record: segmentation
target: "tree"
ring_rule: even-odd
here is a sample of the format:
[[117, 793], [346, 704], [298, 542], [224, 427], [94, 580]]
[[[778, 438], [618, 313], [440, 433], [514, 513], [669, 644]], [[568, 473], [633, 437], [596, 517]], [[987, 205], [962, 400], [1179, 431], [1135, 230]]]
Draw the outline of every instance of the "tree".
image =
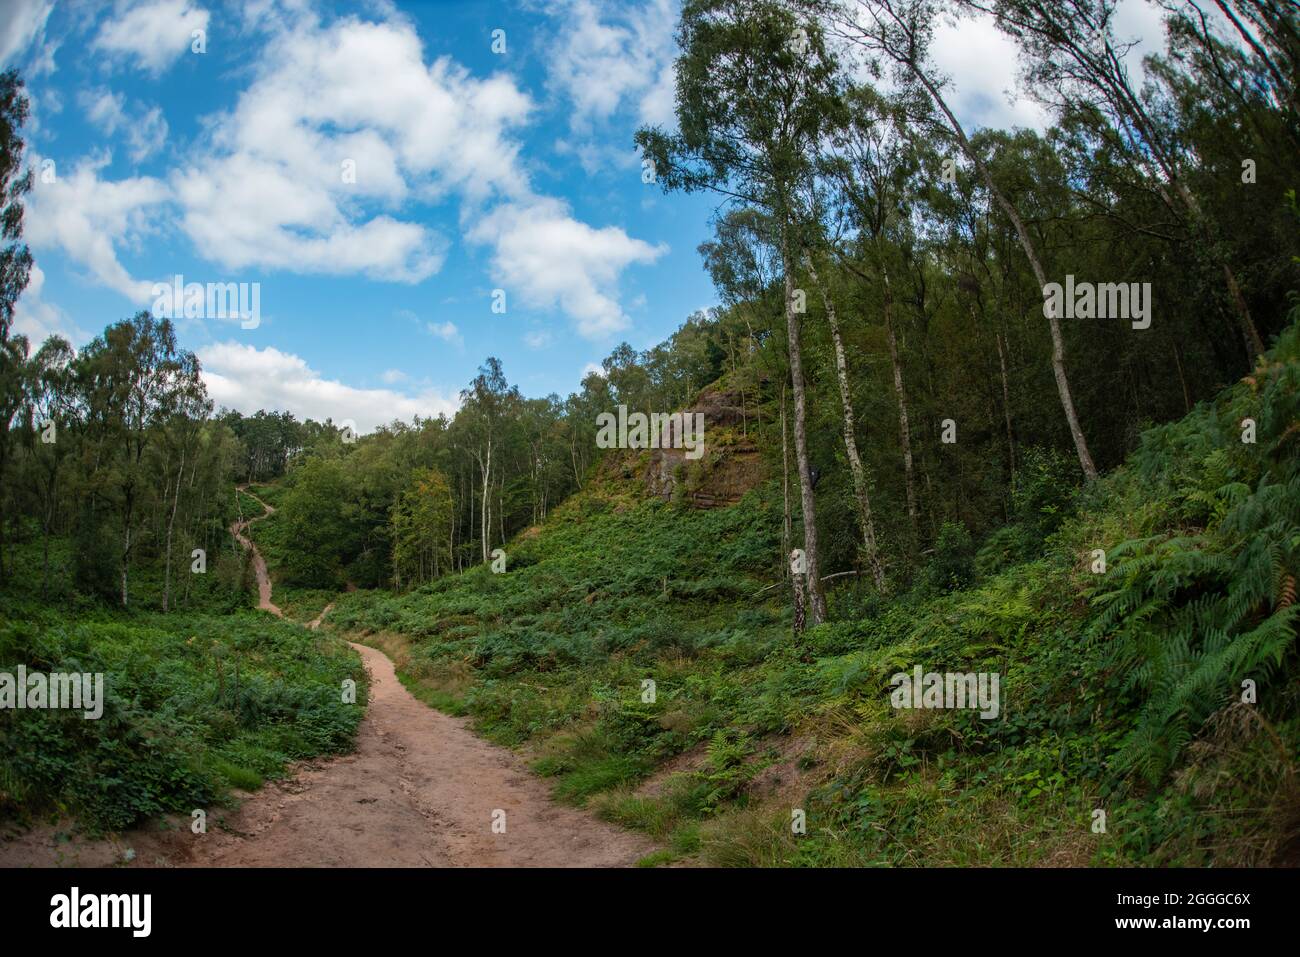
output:
[[136, 539], [137, 505], [146, 477], [144, 471], [145, 452], [153, 446], [161, 429], [176, 413], [199, 406], [207, 400], [194, 353], [178, 350], [173, 325], [166, 319], [158, 320], [145, 311], [109, 327], [79, 354], [75, 379], [114, 465], [121, 523], [120, 576], [120, 600], [123, 607], [129, 606], [129, 568]]
[[[927, 48], [939, 11], [936, 0], [856, 0], [829, 12], [843, 28], [846, 35], [872, 52], [885, 55], [898, 66], [901, 81], [917, 83], [929, 96], [946, 127], [968, 160], [974, 166], [1003, 213], [1011, 221], [1040, 288], [1049, 285], [1042, 259], [1019, 211], [995, 181], [985, 160], [974, 147], [943, 93], [943, 84], [927, 60]], [[1052, 345], [1052, 366], [1059, 397], [1084, 475], [1091, 482], [1098, 473], [1078, 418], [1065, 365], [1065, 346], [1058, 316], [1047, 315]]]
[[836, 89], [837, 66], [817, 21], [802, 23], [783, 5], [772, 0], [693, 0], [684, 4], [677, 38], [683, 52], [677, 64], [679, 134], [670, 135], [659, 129], [640, 129], [635, 138], [666, 190], [712, 190], [766, 211], [775, 222], [785, 291], [785, 313], [794, 411], [792, 427], [800, 486], [810, 621], [815, 626], [826, 619], [826, 604], [820, 576], [816, 506], [807, 437], [808, 404], [801, 335], [803, 292], [794, 286], [798, 257], [805, 243], [806, 211], [801, 209], [797, 194], [811, 173], [811, 147], [841, 107]]
[[961, 0], [965, 6], [992, 14], [1001, 29], [1017, 40], [1028, 61], [1026, 76], [1028, 87], [1050, 102], [1050, 90], [1058, 99], [1058, 110], [1086, 98], [1109, 118], [1114, 135], [1110, 140], [1123, 146], [1135, 169], [1147, 170], [1172, 192], [1162, 194], [1171, 212], [1180, 206], [1192, 229], [1202, 239], [1221, 272], [1252, 364], [1265, 350], [1231, 263], [1217, 251], [1215, 229], [1183, 176], [1179, 145], [1166, 136], [1129, 79], [1124, 55], [1133, 44], [1116, 41], [1111, 32], [1118, 0]]
[[430, 468], [413, 472], [408, 486], [392, 509], [393, 573], [395, 586], [400, 589], [432, 580], [450, 569], [451, 551], [451, 523], [453, 508], [450, 487], [444, 474], [436, 469]]
[[72, 367], [75, 355], [69, 343], [61, 337], [51, 335], [28, 364], [28, 412], [27, 445], [33, 473], [32, 481], [40, 507], [40, 517], [43, 543], [42, 554], [42, 597], [48, 597], [50, 573], [49, 561], [50, 543], [58, 508], [65, 460], [69, 457], [76, 403], [72, 391]]
[[0, 73], [0, 244], [0, 343], [0, 513], [0, 585], [7, 575], [6, 525], [11, 512], [4, 501], [11, 446], [11, 424], [23, 401], [23, 368], [28, 352], [28, 342], [25, 336], [10, 336], [16, 303], [27, 285], [33, 259], [26, 245], [18, 242], [22, 237], [24, 208], [21, 200], [32, 187], [32, 171], [19, 176], [24, 148], [20, 132], [29, 114], [29, 103], [23, 92], [23, 83], [15, 69]]
[[355, 553], [358, 529], [349, 516], [350, 488], [342, 462], [336, 458], [317, 455], [308, 458], [295, 470], [291, 487], [284, 494], [281, 507], [285, 541], [291, 543], [284, 555], [283, 566], [288, 582], [306, 587], [327, 588], [339, 586], [343, 562]]
[[890, 276], [888, 233], [903, 229], [907, 177], [917, 167], [904, 136], [898, 131], [907, 121], [907, 104], [901, 100], [893, 105], [869, 87], [855, 87], [846, 92], [849, 120], [831, 133], [830, 147], [820, 161], [824, 174], [835, 183], [849, 219], [870, 264], [870, 274], [855, 262], [855, 255], [841, 254], [841, 263], [858, 278], [869, 283], [874, 276], [879, 287], [898, 414], [908, 516], [914, 552], [919, 542], [919, 516], [911, 437], [911, 421], [894, 318], [894, 297]]
[[510, 387], [503, 373], [500, 359], [489, 357], [467, 389], [462, 391], [461, 398], [471, 436], [472, 452], [481, 474], [480, 539], [483, 563], [489, 562], [491, 518], [491, 486], [494, 458], [494, 441], [499, 441], [504, 419], [511, 413], [521, 400], [517, 387]]

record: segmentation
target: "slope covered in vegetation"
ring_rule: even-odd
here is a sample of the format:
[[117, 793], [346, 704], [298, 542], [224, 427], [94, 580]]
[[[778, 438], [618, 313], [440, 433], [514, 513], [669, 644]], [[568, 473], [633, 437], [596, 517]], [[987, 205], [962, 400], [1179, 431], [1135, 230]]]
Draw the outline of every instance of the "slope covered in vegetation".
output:
[[[177, 562], [171, 613], [157, 612], [168, 585], [162, 560], [136, 562], [132, 586], [139, 608], [129, 611], [107, 606], [81, 589], [72, 568], [85, 558], [75, 554], [77, 542], [59, 537], [23, 543], [14, 550], [18, 567], [39, 569], [48, 562], [50, 573], [14, 576], [0, 592], [0, 674], [102, 674], [102, 715], [88, 721], [80, 710], [0, 708], [0, 829], [4, 834], [68, 815], [87, 832], [121, 831], [163, 813], [189, 813], [227, 803], [231, 787], [250, 791], [283, 774], [291, 761], [350, 750], [365, 707], [367, 678], [359, 658], [340, 641], [251, 610], [256, 592], [247, 554], [235, 551], [233, 542], [212, 550], [202, 575]], [[227, 518], [259, 513], [262, 507], [242, 493]], [[340, 690], [345, 678], [357, 682], [357, 705], [343, 705]]]
[[[0, 671], [103, 674], [103, 716], [87, 721], [80, 710], [0, 710], [0, 822], [23, 825], [68, 813], [90, 832], [122, 830], [161, 813], [208, 809], [226, 799], [231, 787], [254, 791], [267, 778], [281, 776], [289, 761], [349, 750], [365, 707], [365, 674], [356, 655], [342, 643], [251, 611], [223, 614], [181, 613], [63, 612], [35, 604], [0, 601]], [[345, 678], [357, 682], [357, 705], [341, 705], [340, 689]]]
[[[1124, 466], [1082, 492], [1062, 494], [1049, 466], [1026, 467], [1015, 494], [1014, 521], [975, 546], [956, 526], [946, 530], [913, 590], [886, 600], [855, 584], [832, 590], [830, 621], [791, 640], [788, 604], [769, 587], [781, 490], [765, 484], [735, 506], [700, 512], [646, 497], [639, 482], [608, 478], [587, 488], [509, 546], [506, 573], [481, 566], [398, 595], [359, 591], [341, 599], [330, 620], [394, 651], [408, 684], [437, 706], [467, 714], [494, 740], [528, 747], [562, 799], [592, 804], [605, 817], [650, 832], [668, 848], [648, 863], [684, 855], [719, 864], [1263, 864], [1294, 854], [1298, 824], [1295, 587], [1300, 528], [1300, 338], [1294, 324], [1251, 376], [1178, 422], [1149, 430]], [[890, 676], [917, 666], [926, 670], [1000, 673], [1002, 715], [987, 721], [971, 710], [896, 710], [890, 703]], [[807, 834], [793, 833], [794, 811], [806, 814]], [[1242, 441], [1245, 419], [1255, 422], [1255, 442]], [[1242, 703], [1244, 681], [1254, 682], [1254, 703]], [[1097, 572], [1095, 549], [1106, 551], [1105, 572]]]

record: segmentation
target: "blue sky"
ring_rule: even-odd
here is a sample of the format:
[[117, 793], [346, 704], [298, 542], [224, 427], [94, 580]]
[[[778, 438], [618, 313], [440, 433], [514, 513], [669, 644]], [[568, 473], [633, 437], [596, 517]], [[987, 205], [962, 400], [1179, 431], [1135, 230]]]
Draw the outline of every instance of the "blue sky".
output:
[[[642, 123], [672, 124], [673, 0], [488, 3], [477, 0], [335, 3], [288, 0], [120, 0], [111, 2], [5, 0], [0, 16], [0, 64], [23, 69], [34, 106], [27, 139], [38, 180], [28, 204], [26, 236], [38, 264], [15, 325], [35, 340], [56, 331], [78, 343], [151, 303], [154, 282], [259, 282], [261, 323], [255, 330], [219, 318], [177, 320], [182, 345], [199, 353], [214, 400], [249, 413], [263, 406], [370, 427], [389, 419], [448, 412], [484, 357], [495, 354], [526, 395], [565, 394], [621, 340], [643, 349], [664, 339], [693, 311], [717, 302], [697, 253], [717, 201], [703, 196], [666, 195], [643, 179], [631, 135]], [[962, 118], [973, 124], [1042, 126], [1041, 109], [1004, 93], [1014, 85], [1014, 58], [991, 26], [940, 31], [935, 56], [955, 80]], [[1153, 30], [1144, 0], [1130, 0], [1139, 33]], [[506, 291], [506, 314], [491, 311], [494, 289]]]

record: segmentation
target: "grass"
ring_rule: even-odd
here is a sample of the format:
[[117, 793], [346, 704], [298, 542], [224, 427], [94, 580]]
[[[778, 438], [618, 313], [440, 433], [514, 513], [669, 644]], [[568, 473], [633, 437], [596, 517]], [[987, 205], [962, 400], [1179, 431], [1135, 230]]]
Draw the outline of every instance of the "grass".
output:
[[[1300, 509], [1293, 442], [1300, 349], [1294, 327], [1255, 376], [1177, 423], [1150, 431], [1127, 465], [1071, 500], [1050, 502], [979, 544], [953, 534], [911, 591], [885, 600], [854, 583], [832, 592], [832, 620], [793, 641], [782, 588], [766, 591], [779, 549], [776, 488], [760, 488], [733, 507], [701, 512], [645, 499], [635, 484], [606, 476], [555, 510], [539, 531], [511, 544], [507, 574], [476, 568], [403, 594], [356, 592], [341, 597], [330, 619], [395, 653], [400, 677], [423, 701], [468, 716], [488, 739], [527, 751], [558, 797], [666, 843], [645, 866], [693, 858], [712, 865], [1011, 866], [1267, 864], [1295, 839], [1300, 728], [1294, 698], [1295, 630], [1284, 600], [1300, 535], [1277, 522]], [[890, 704], [890, 675], [916, 664], [928, 671], [995, 672], [1001, 676], [1003, 715], [989, 722], [968, 711], [897, 711]], [[1230, 592], [1252, 602], [1250, 615], [1226, 631], [1227, 657], [1196, 627], [1184, 638], [1185, 615]], [[1167, 710], [1161, 698], [1194, 673], [1210, 692], [1196, 712]], [[1263, 688], [1252, 724], [1224, 719], [1247, 674]], [[643, 783], [688, 750], [703, 757], [651, 791]], [[1259, 447], [1241, 447], [1237, 425], [1247, 415], [1261, 422]], [[1259, 541], [1273, 542], [1274, 572], [1247, 564]], [[1092, 575], [1088, 561], [1097, 546], [1113, 555], [1107, 575]], [[1142, 736], [1157, 721], [1169, 721], [1169, 740]], [[798, 758], [787, 757], [795, 737], [812, 743]], [[1247, 594], [1245, 580], [1268, 573], [1282, 585], [1261, 581]], [[805, 812], [806, 834], [791, 831], [795, 810]], [[765, 786], [769, 767], [782, 771], [780, 787]], [[1105, 832], [1093, 829], [1098, 809], [1106, 813]]]

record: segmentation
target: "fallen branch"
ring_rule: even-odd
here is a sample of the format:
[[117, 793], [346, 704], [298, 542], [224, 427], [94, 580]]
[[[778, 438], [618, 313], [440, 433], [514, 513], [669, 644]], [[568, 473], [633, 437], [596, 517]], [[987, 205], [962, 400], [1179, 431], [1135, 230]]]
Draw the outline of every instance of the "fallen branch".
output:
[[[825, 582], [835, 578], [851, 575], [857, 576], [861, 573], [856, 570], [851, 570], [820, 577], [820, 581]], [[751, 600], [756, 598], [768, 591], [779, 586], [786, 584], [786, 581], [780, 581], [765, 587], [752, 595]]]

